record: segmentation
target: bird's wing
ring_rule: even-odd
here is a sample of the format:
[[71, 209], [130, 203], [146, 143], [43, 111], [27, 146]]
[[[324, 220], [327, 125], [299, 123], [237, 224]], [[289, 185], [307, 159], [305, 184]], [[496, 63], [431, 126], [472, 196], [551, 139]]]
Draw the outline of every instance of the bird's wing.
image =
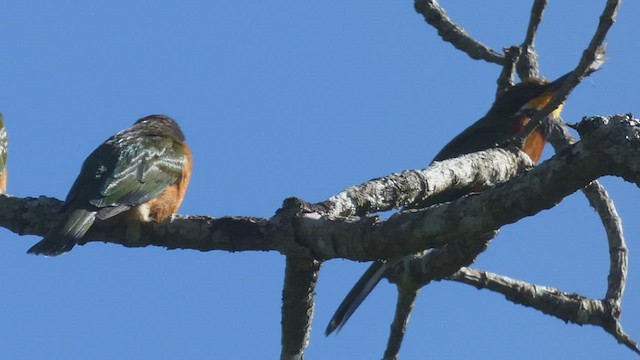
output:
[[497, 124], [489, 123], [484, 117], [458, 135], [443, 147], [441, 151], [436, 155], [433, 161], [440, 161], [449, 159], [475, 152], [489, 149], [495, 147], [508, 138], [496, 129]]
[[7, 141], [8, 143], [7, 137], [7, 133], [4, 125], [3, 116], [0, 112], [0, 175], [3, 173], [6, 165], [8, 151]]
[[182, 175], [182, 168], [186, 159], [183, 146], [172, 139], [158, 136], [146, 136], [122, 142], [108, 141], [95, 150], [85, 161], [80, 174], [71, 189], [67, 198], [67, 202], [79, 207], [85, 206], [94, 208], [99, 219], [106, 219], [135, 206], [145, 203], [161, 194], [166, 187], [179, 181]]

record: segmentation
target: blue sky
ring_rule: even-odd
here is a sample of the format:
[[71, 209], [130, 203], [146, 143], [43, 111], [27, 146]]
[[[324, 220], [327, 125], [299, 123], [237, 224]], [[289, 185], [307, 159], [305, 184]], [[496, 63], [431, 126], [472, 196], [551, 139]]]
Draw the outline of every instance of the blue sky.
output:
[[[18, 196], [65, 196], [85, 157], [108, 136], [131, 125], [137, 118], [154, 113], [167, 113], [180, 123], [194, 154], [195, 168], [181, 214], [271, 216], [287, 196], [318, 202], [352, 185], [397, 171], [424, 167], [448, 140], [485, 113], [492, 101], [498, 66], [471, 60], [442, 41], [414, 10], [411, 1], [262, 1], [258, 2], [136, 1], [7, 1], [0, 13], [3, 34], [0, 38], [0, 104], [10, 136], [9, 193]], [[2, 358], [21, 359], [230, 359], [278, 358], [280, 349], [280, 310], [284, 257], [276, 253], [244, 253], [169, 251], [159, 248], [128, 249], [114, 244], [90, 243], [54, 260], [24, 254], [40, 238], [29, 236], [20, 237], [0, 228], [0, 260], [4, 265], [0, 277], [0, 330]], [[599, 328], [575, 326], [508, 302], [499, 295], [444, 281], [422, 290], [401, 353], [401, 358], [534, 359], [544, 358], [633, 359], [637, 357]], [[575, 194], [555, 208], [505, 228], [475, 264], [480, 268], [594, 297], [604, 296], [608, 266], [607, 243], [599, 221], [581, 194]], [[323, 265], [317, 291], [317, 307], [307, 359], [374, 359], [382, 355], [395, 300], [395, 288], [383, 282], [338, 335], [326, 338], [321, 334], [336, 307], [367, 265], [336, 259]], [[637, 26], [638, 2], [626, 1], [608, 38], [610, 61], [575, 91], [565, 106], [564, 119], [574, 123], [586, 115], [639, 112], [637, 88], [640, 72], [637, 62], [640, 34]], [[554, 2], [550, 3], [537, 40], [542, 74], [552, 79], [573, 68], [594, 31], [603, 2]], [[502, 2], [442, 1], [451, 16], [475, 36], [497, 50], [523, 41], [530, 4], [505, 9]], [[630, 252], [630, 274], [623, 306], [623, 325], [635, 339], [640, 340], [640, 225], [635, 220], [640, 208], [640, 190], [614, 177], [604, 181], [622, 214]]]

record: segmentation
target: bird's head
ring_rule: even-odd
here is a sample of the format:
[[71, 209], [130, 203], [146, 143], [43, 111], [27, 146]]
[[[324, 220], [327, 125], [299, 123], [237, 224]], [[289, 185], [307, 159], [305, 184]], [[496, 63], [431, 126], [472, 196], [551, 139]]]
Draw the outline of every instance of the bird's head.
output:
[[[515, 85], [510, 88], [497, 98], [488, 114], [501, 117], [506, 116], [508, 117], [523, 112], [540, 111], [549, 103], [553, 96], [562, 86], [569, 74], [567, 74], [551, 82], [543, 78], [529, 78]], [[562, 109], [562, 104], [552, 112], [553, 117], [558, 117]]]

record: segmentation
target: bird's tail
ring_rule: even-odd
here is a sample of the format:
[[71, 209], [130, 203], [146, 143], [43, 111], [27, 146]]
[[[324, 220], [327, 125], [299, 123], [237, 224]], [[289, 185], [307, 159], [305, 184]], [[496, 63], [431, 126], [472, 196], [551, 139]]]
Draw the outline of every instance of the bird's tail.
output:
[[83, 209], [72, 209], [67, 212], [62, 220], [52, 228], [46, 236], [27, 251], [28, 254], [51, 256], [55, 256], [60, 255], [69, 251], [74, 247], [78, 240], [84, 236], [93, 223], [96, 217], [96, 212]]
[[371, 265], [354, 286], [347, 295], [338, 308], [329, 323], [325, 331], [325, 337], [333, 332], [341, 329], [350, 317], [379, 282], [383, 277], [386, 271], [398, 262], [402, 258], [394, 259], [386, 262], [376, 261]]

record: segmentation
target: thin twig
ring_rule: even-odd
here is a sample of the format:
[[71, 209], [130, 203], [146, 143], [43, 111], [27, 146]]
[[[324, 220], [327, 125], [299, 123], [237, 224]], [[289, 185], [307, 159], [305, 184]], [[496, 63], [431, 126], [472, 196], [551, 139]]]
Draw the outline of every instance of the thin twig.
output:
[[520, 78], [523, 79], [534, 77], [539, 77], [538, 55], [535, 49], [535, 37], [547, 3], [547, 0], [535, 0], [531, 10], [531, 14], [525, 38], [521, 46], [522, 51], [522, 55], [517, 63], [517, 71]]
[[456, 48], [464, 52], [473, 59], [485, 61], [502, 65], [504, 61], [504, 56], [498, 53], [487, 46], [471, 37], [464, 29], [452, 21], [447, 15], [444, 9], [440, 6], [436, 0], [416, 0], [414, 5], [417, 12], [423, 15], [427, 23], [434, 27], [443, 40], [450, 43]]
[[398, 295], [394, 319], [390, 327], [390, 334], [384, 354], [383, 360], [396, 360], [401, 346], [408, 322], [408, 320], [414, 306], [415, 300], [419, 292], [419, 288], [409, 285], [410, 286], [397, 285]]
[[415, 298], [419, 289], [434, 280], [444, 279], [458, 271], [461, 267], [469, 265], [474, 262], [477, 256], [486, 249], [489, 243], [498, 232], [494, 231], [475, 238], [459, 238], [437, 249], [408, 257], [402, 262], [390, 270], [388, 276], [389, 282], [397, 284], [398, 296], [394, 317], [391, 327], [384, 359], [395, 359], [400, 348]]
[[535, 0], [531, 10], [531, 14], [528, 27], [525, 39], [522, 45], [525, 47], [530, 46], [535, 44], [535, 37], [540, 23], [542, 19], [543, 13], [547, 4], [547, 0]]

